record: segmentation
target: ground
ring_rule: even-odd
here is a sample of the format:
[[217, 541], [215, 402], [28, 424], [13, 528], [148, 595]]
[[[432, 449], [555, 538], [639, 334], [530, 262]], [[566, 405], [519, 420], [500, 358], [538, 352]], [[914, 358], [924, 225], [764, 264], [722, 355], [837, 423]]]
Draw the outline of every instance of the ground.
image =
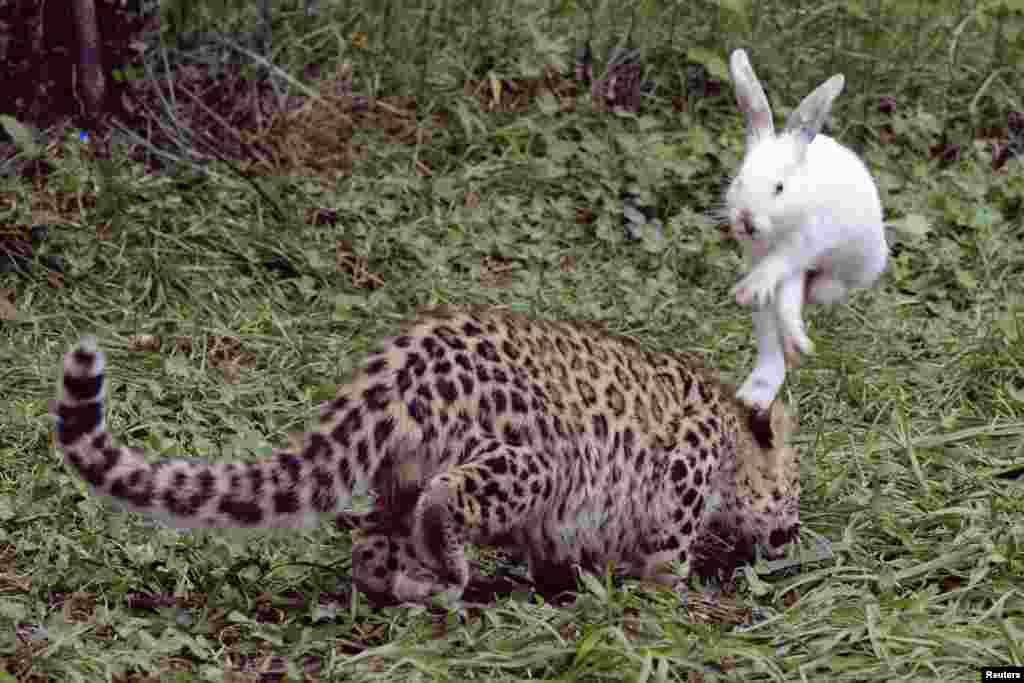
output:
[[[4, 401], [0, 406], [0, 613], [4, 668], [18, 681], [226, 679], [587, 680], [976, 680], [983, 664], [1019, 664], [1024, 618], [1020, 473], [1024, 429], [1023, 183], [1019, 156], [1020, 15], [986, 3], [960, 27], [956, 8], [915, 6], [913, 14], [814, 13], [795, 17], [789, 3], [747, 16], [741, 3], [724, 3], [712, 17], [685, 4], [609, 3], [593, 9], [561, 5], [444, 3], [396, 22], [397, 5], [323, 2], [328, 15], [307, 19], [285, 2], [275, 10], [275, 62], [296, 79], [280, 101], [243, 53], [200, 41], [187, 56], [170, 51], [174, 82], [126, 67], [130, 125], [84, 131], [73, 118], [48, 131], [36, 160], [0, 153], [0, 230], [13, 267], [0, 274], [0, 351]], [[775, 106], [785, 108], [834, 71], [847, 73], [830, 132], [862, 153], [878, 180], [893, 242], [892, 265], [878, 286], [836, 309], [808, 313], [808, 332], [817, 348], [782, 391], [800, 413], [802, 548], [781, 564], [760, 563], [717, 586], [695, 582], [687, 599], [637, 583], [587, 574], [573, 603], [556, 608], [515, 589], [519, 560], [484, 550], [470, 560], [508, 583], [487, 606], [450, 614], [403, 606], [374, 610], [338, 583], [351, 573], [349, 532], [329, 525], [297, 535], [181, 534], [104, 507], [61, 464], [48, 411], [63, 354], [81, 334], [96, 333], [111, 357], [111, 425], [130, 442], [167, 456], [256, 457], [287, 443], [373, 346], [418, 307], [458, 303], [502, 305], [536, 316], [595, 320], [653, 346], [698, 352], [729, 381], [742, 381], [753, 360], [749, 315], [727, 296], [745, 265], [710, 217], [743, 148], [742, 121], [719, 63], [735, 45], [748, 48]], [[645, 78], [657, 85], [633, 113], [596, 102], [572, 72], [575, 45], [591, 37], [599, 76], [607, 53], [627, 35], [642, 51]], [[623, 193], [636, 193], [665, 225], [627, 240], [621, 215]], [[254, 14], [218, 23], [239, 46], [250, 46]], [[162, 74], [160, 51], [148, 51], [156, 75]], [[752, 45], [750, 30], [774, 42]]]

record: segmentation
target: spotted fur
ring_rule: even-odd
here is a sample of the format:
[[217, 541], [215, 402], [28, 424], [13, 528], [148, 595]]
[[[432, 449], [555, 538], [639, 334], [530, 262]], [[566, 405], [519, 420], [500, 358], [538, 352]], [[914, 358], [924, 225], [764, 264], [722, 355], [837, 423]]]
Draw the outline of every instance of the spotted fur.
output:
[[[472, 543], [511, 547], [526, 555], [534, 582], [544, 591], [574, 588], [574, 565], [600, 572], [610, 563], [638, 577], [665, 578], [669, 562], [686, 560], [694, 540], [712, 520], [752, 548], [758, 543], [769, 557], [778, 557], [798, 534], [799, 454], [785, 443], [794, 427], [780, 400], [758, 413], [736, 400], [734, 391], [688, 354], [649, 352], [631, 340], [608, 334], [593, 324], [543, 321], [492, 308], [427, 310], [373, 354], [321, 413], [319, 425], [304, 436], [300, 449], [276, 451], [270, 458], [248, 462], [208, 462], [184, 459], [146, 460], [140, 451], [119, 446], [104, 425], [104, 355], [89, 338], [65, 356], [62, 395], [56, 405], [57, 441], [68, 462], [95, 491], [133, 510], [182, 527], [300, 527], [326, 516], [355, 519], [353, 562], [356, 585], [374, 598], [423, 601], [438, 593], [460, 597], [470, 576], [463, 546]], [[353, 492], [374, 491], [376, 509], [361, 518], [344, 515]]]

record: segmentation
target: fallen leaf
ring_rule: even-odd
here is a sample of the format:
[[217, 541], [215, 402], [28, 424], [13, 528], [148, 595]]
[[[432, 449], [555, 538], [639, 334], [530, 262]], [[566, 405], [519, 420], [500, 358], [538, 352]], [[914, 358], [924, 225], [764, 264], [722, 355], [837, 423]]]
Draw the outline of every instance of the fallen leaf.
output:
[[14, 292], [9, 289], [0, 289], [0, 320], [15, 320], [17, 316], [17, 310], [13, 302]]
[[161, 337], [151, 334], [139, 334], [131, 336], [128, 342], [129, 349], [136, 352], [140, 351], [151, 352], [159, 351], [161, 346]]

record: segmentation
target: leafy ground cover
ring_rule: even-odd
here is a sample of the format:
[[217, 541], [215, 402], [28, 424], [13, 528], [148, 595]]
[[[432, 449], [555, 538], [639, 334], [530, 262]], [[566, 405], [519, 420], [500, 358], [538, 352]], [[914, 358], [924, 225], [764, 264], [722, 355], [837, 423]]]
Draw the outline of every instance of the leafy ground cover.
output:
[[[1024, 665], [1024, 231], [1023, 18], [1013, 2], [919, 4], [677, 3], [441, 3], [427, 9], [396, 3], [328, 3], [313, 18], [294, 8], [275, 9], [272, 81], [256, 82], [262, 64], [245, 42], [255, 15], [238, 7], [125, 64], [121, 123], [88, 134], [65, 121], [31, 143], [17, 134], [0, 165], [0, 641], [6, 678], [20, 681], [507, 680], [977, 680], [981, 666]], [[421, 305], [492, 303], [544, 316], [594, 319], [651, 347], [695, 349], [737, 383], [754, 363], [749, 315], [727, 296], [744, 263], [709, 216], [742, 152], [742, 127], [723, 68], [729, 49], [746, 45], [779, 110], [836, 70], [848, 74], [831, 132], [861, 150], [879, 181], [893, 237], [893, 263], [878, 287], [835, 309], [807, 312], [817, 352], [783, 389], [800, 413], [804, 493], [802, 546], [782, 568], [760, 564], [725, 587], [696, 585], [685, 597], [588, 577], [575, 604], [555, 607], [516, 591], [450, 614], [410, 606], [374, 610], [349, 591], [348, 533], [328, 526], [302, 534], [180, 533], [107, 508], [64, 468], [52, 445], [48, 413], [62, 353], [83, 333], [96, 333], [110, 356], [110, 425], [134, 443], [169, 456], [256, 457], [303, 428], [373, 343]], [[648, 88], [636, 111], [617, 112], [573, 75], [573, 49], [590, 39], [599, 76], [612, 46], [639, 46]], [[626, 238], [622, 196], [638, 196], [664, 223]], [[515, 563], [482, 549], [479, 563], [515, 575]]]

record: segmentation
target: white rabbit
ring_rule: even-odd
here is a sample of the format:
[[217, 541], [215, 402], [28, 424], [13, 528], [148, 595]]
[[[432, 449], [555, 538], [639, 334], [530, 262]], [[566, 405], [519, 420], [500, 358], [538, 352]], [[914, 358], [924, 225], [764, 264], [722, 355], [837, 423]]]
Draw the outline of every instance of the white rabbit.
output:
[[834, 100], [844, 88], [844, 76], [834, 75], [809, 94], [791, 114], [782, 135], [775, 135], [770, 105], [743, 49], [732, 52], [730, 64], [738, 106], [747, 119], [747, 148], [745, 157], [724, 198], [733, 237], [749, 246], [753, 268], [732, 290], [739, 305], [754, 305], [753, 321], [758, 345], [756, 367], [738, 391], [738, 397], [751, 406], [768, 408], [785, 379], [786, 363], [798, 364], [801, 354], [810, 354], [814, 347], [805, 332], [801, 314], [803, 302], [831, 304], [845, 299], [851, 289], [871, 287], [885, 269], [888, 252], [878, 191], [870, 173], [855, 153], [820, 132]]

